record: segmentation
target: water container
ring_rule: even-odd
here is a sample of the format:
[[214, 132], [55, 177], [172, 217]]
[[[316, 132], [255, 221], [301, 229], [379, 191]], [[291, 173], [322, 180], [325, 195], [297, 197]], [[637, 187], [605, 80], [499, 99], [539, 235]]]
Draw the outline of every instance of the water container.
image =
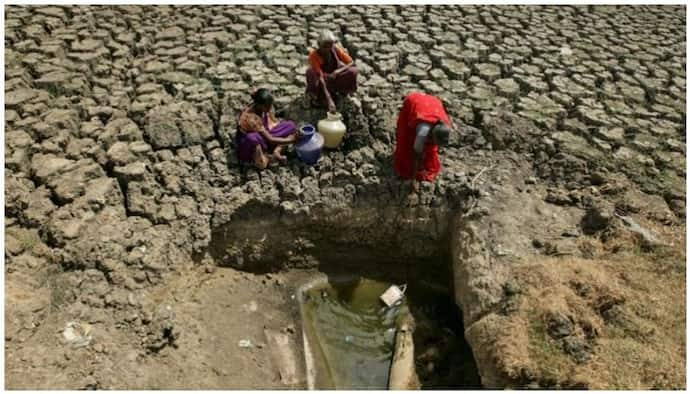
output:
[[324, 145], [328, 148], [336, 148], [340, 143], [346, 131], [346, 127], [342, 120], [341, 114], [328, 112], [326, 118], [319, 121], [317, 125], [319, 133], [323, 134], [324, 140]]
[[302, 136], [295, 146], [297, 155], [301, 160], [307, 164], [312, 165], [316, 163], [319, 160], [324, 142], [324, 137], [320, 134], [315, 132], [314, 126], [308, 124], [301, 127]]

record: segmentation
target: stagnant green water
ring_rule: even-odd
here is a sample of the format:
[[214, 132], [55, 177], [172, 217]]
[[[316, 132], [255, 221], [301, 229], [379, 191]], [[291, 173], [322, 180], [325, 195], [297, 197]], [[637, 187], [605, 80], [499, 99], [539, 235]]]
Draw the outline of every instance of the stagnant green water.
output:
[[309, 288], [303, 295], [303, 315], [311, 329], [311, 337], [316, 343], [311, 346], [317, 348], [322, 358], [317, 368], [328, 377], [324, 388], [355, 389], [386, 389], [394, 346], [396, 321], [409, 313], [414, 316], [416, 328], [414, 335], [417, 371], [424, 388], [480, 388], [479, 380], [469, 347], [464, 341], [457, 309], [452, 303], [448, 296], [414, 283], [410, 284], [404, 302], [397, 307], [387, 308], [378, 297], [392, 284], [364, 278], [354, 280], [334, 281]]
[[333, 382], [336, 388], [369, 389], [386, 389], [388, 382], [388, 376], [394, 343], [396, 317], [407, 309], [406, 305], [388, 308], [379, 300], [379, 296], [387, 289], [390, 284], [364, 279], [360, 280], [320, 285], [307, 291], [304, 298], [306, 317], [314, 327], [314, 331], [320, 346]]

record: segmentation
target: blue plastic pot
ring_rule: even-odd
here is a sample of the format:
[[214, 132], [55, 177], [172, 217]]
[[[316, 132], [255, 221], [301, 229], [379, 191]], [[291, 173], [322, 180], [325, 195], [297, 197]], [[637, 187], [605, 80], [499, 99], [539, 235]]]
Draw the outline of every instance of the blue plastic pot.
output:
[[302, 135], [301, 139], [296, 143], [295, 147], [297, 155], [303, 162], [309, 165], [316, 164], [320, 157], [323, 148], [324, 140], [322, 135], [318, 133], [313, 125], [308, 124], [303, 126], [301, 129]]

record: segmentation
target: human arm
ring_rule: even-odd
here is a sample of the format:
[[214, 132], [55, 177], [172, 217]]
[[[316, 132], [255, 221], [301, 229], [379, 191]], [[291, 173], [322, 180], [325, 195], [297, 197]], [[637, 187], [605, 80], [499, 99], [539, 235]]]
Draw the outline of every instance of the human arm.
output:
[[258, 132], [262, 134], [265, 139], [272, 144], [277, 145], [282, 145], [294, 143], [297, 139], [297, 132], [287, 137], [276, 137], [271, 135], [269, 131], [262, 127]]
[[345, 65], [335, 70], [332, 74], [337, 75], [348, 70], [350, 68], [354, 66], [355, 64], [351, 56], [347, 52], [344, 48], [336, 47], [336, 54], [341, 62]]
[[329, 112], [334, 112], [336, 111], [336, 107], [334, 102], [328, 90], [326, 81], [325, 80], [324, 74], [322, 71], [320, 74], [321, 85], [328, 103], [328, 108]]
[[300, 139], [301, 133], [298, 129], [295, 133], [283, 138], [274, 136], [269, 132], [280, 123], [280, 120], [276, 118], [272, 110], [267, 114], [268, 118], [268, 128], [261, 129], [264, 136], [265, 137], [274, 144], [279, 145], [293, 143]]
[[[260, 116], [246, 109], [240, 117], [240, 129], [245, 132], [258, 132], [270, 143], [275, 145], [282, 144], [288, 144], [294, 142], [296, 138], [294, 135], [284, 138], [274, 137], [264, 125]], [[271, 118], [269, 114], [269, 127]]]
[[323, 90], [328, 103], [328, 108], [331, 112], [335, 111], [335, 105], [328, 91], [327, 87], [326, 78], [330, 79], [335, 77], [334, 73], [329, 74], [325, 74], [322, 69], [322, 60], [318, 54], [316, 50], [312, 50], [309, 55], [309, 63], [312, 70], [317, 73], [320, 81], [320, 84]]
[[354, 62], [352, 62], [347, 64], [333, 71], [332, 75], [336, 76], [346, 71], [355, 65]]
[[417, 124], [415, 132], [416, 132], [415, 140], [413, 146], [414, 155], [413, 168], [412, 177], [413, 175], [412, 188], [413, 192], [416, 192], [418, 189], [417, 172], [424, 158], [424, 148], [429, 135], [431, 130], [431, 124], [425, 122], [421, 122]]
[[415, 152], [413, 164], [413, 170], [412, 174], [413, 174], [411, 182], [411, 191], [416, 194], [419, 190], [419, 182], [416, 178], [417, 171], [419, 164], [423, 158], [423, 154], [418, 156]]
[[336, 54], [341, 62], [347, 65], [354, 63], [352, 58], [345, 49], [337, 45], [336, 50]]

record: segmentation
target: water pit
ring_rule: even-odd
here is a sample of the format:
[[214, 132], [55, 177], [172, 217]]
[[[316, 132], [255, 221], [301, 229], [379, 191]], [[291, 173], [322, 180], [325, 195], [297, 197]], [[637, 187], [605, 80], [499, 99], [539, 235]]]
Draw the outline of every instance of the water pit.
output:
[[309, 388], [324, 389], [385, 389], [389, 387], [391, 365], [396, 344], [396, 332], [401, 322], [410, 317], [415, 328], [413, 332], [415, 369], [411, 374], [416, 374], [423, 388], [480, 388], [479, 380], [470, 349], [463, 338], [462, 325], [457, 309], [446, 293], [428, 287], [421, 283], [412, 283], [401, 305], [388, 308], [378, 297], [389, 287], [390, 283], [359, 277], [340, 277], [332, 280], [322, 275], [301, 288], [300, 299]]
[[[422, 389], [481, 389], [480, 380], [471, 350], [465, 341], [461, 313], [454, 300], [453, 277], [447, 228], [452, 216], [446, 209], [401, 211], [371, 208], [349, 209], [322, 215], [268, 219], [260, 207], [255, 206], [239, 213], [231, 223], [213, 231], [210, 253], [218, 264], [256, 273], [298, 269], [305, 272], [310, 280], [292, 285], [299, 301], [309, 388], [322, 389], [386, 389], [395, 342], [396, 319], [408, 310], [414, 321], [414, 367]], [[405, 303], [392, 312], [378, 298], [390, 284], [407, 284]]]

